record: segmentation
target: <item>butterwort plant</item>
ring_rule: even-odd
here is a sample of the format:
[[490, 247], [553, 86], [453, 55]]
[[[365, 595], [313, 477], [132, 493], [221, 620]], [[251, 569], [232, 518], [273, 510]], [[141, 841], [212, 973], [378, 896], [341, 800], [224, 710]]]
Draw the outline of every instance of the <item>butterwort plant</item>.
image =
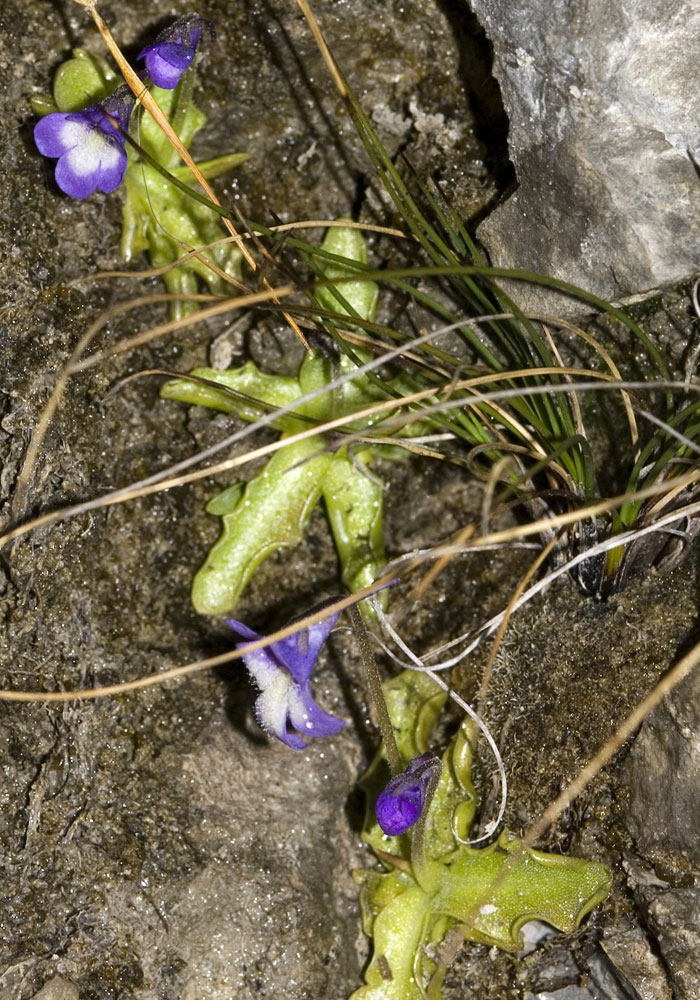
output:
[[[273, 552], [302, 541], [304, 526], [317, 502], [322, 498], [340, 561], [344, 585], [354, 593], [373, 583], [385, 561], [382, 536], [383, 485], [370, 472], [371, 461], [379, 454], [395, 458], [397, 450], [362, 444], [352, 452], [344, 445], [329, 449], [322, 433], [285, 444], [272, 456], [261, 473], [246, 484], [233, 484], [211, 499], [206, 511], [222, 518], [222, 532], [192, 582], [192, 604], [202, 614], [230, 614], [258, 566]], [[196, 379], [181, 378], [167, 382], [161, 390], [162, 397], [235, 414], [245, 421], [258, 421], [263, 407], [285, 409], [272, 425], [285, 439], [331, 418], [362, 411], [387, 398], [387, 389], [364, 374], [353, 375], [359, 365], [343, 351], [337, 360], [318, 352], [306, 354], [296, 377], [268, 374], [249, 361], [234, 369], [197, 368], [191, 373]], [[365, 322], [373, 322], [378, 298], [378, 284], [361, 276], [368, 259], [367, 244], [360, 229], [339, 225], [328, 230], [319, 249], [333, 260], [322, 259], [317, 268], [330, 283], [316, 291], [314, 305], [335, 313], [347, 329], [354, 316]], [[381, 416], [367, 414], [347, 426], [354, 431], [369, 429]], [[397, 397], [406, 392], [399, 374], [389, 384]], [[353, 354], [363, 364], [370, 356], [358, 347]], [[346, 377], [344, 385], [327, 389], [337, 375]], [[408, 433], [420, 433], [423, 429], [419, 422], [410, 426]], [[366, 603], [360, 606], [363, 614], [372, 617]]]
[[[385, 742], [363, 782], [370, 803], [362, 837], [374, 850], [384, 869], [357, 871], [364, 930], [374, 940], [374, 954], [366, 970], [365, 983], [350, 1000], [439, 1000], [446, 967], [436, 957], [436, 948], [452, 927], [458, 927], [465, 939], [512, 951], [522, 948], [520, 929], [527, 920], [539, 919], [568, 932], [609, 892], [610, 875], [602, 864], [535, 851], [504, 830], [495, 842], [478, 850], [468, 844], [468, 833], [476, 813], [476, 798], [471, 780], [474, 728], [471, 718], [465, 719], [440, 759], [426, 748], [447, 696], [432, 678], [421, 671], [406, 671], [376, 688], [369, 677], [376, 665], [367, 663], [366, 629], [355, 609], [349, 609], [368, 673], [368, 691], [382, 702], [375, 705]], [[339, 615], [331, 608], [326, 618], [259, 649], [245, 650], [262, 637], [238, 620], [226, 622], [242, 640], [243, 661], [261, 692], [256, 703], [257, 720], [268, 733], [293, 750], [305, 749], [305, 738], [336, 735], [344, 721], [324, 712], [313, 699], [309, 682], [319, 654]], [[387, 760], [405, 762], [402, 770], [386, 780]]]
[[[34, 131], [36, 146], [43, 155], [58, 160], [55, 175], [59, 188], [70, 197], [86, 198], [96, 191], [111, 193], [123, 183], [124, 191], [121, 254], [127, 262], [146, 250], [154, 267], [172, 266], [185, 251], [216, 243], [223, 235], [218, 215], [208, 206], [188, 195], [193, 177], [155, 120], [144, 110], [135, 111], [132, 94], [106, 60], [78, 48], [55, 74], [52, 97], [34, 97], [32, 107], [41, 118]], [[152, 45], [143, 48], [141, 77], [186, 149], [207, 120], [194, 101], [194, 57], [202, 41], [214, 42], [215, 26], [197, 14], [187, 14], [162, 32]], [[241, 253], [234, 243], [209, 248], [166, 272], [164, 278], [168, 291], [184, 296], [171, 304], [171, 317], [176, 320], [198, 309], [183, 297], [198, 292], [197, 278], [204, 280], [213, 294], [223, 294], [241, 278]], [[207, 181], [235, 167], [249, 158], [246, 153], [230, 153], [196, 165]]]
[[[383, 745], [365, 780], [369, 804], [363, 836], [383, 867], [358, 873], [364, 928], [374, 943], [374, 954], [354, 1000], [438, 1000], [444, 971], [435, 948], [455, 925], [467, 939], [516, 951], [520, 944], [520, 926], [536, 917], [568, 932], [609, 891], [609, 873], [601, 864], [535, 852], [503, 830], [497, 841], [478, 851], [467, 842], [477, 805], [470, 774], [475, 733], [467, 718], [439, 758], [428, 749], [446, 695], [426, 673], [407, 671], [381, 685], [363, 620], [356, 607], [350, 611], [367, 671], [369, 693], [382, 727]], [[107, 63], [78, 49], [56, 75], [53, 100], [37, 101], [34, 109], [43, 116], [34, 133], [41, 153], [56, 160], [56, 182], [67, 195], [83, 199], [98, 189], [109, 194], [123, 182], [127, 190], [122, 245], [126, 255], [148, 248], [154, 264], [173, 262], [183, 242], [194, 247], [210, 242], [218, 218], [199, 215], [201, 206], [163, 175], [163, 170], [183, 183], [192, 179], [150, 117], [138, 114]], [[365, 590], [383, 562], [381, 539], [381, 486], [366, 473], [375, 448], [371, 444], [352, 454], [342, 446], [331, 451], [320, 433], [298, 450], [296, 444], [284, 445], [262, 473], [244, 487], [236, 484], [212, 500], [209, 510], [224, 519], [223, 534], [195, 579], [194, 604], [206, 613], [229, 613], [256, 567], [273, 549], [297, 542], [312, 506], [323, 495], [349, 590]], [[360, 348], [353, 358], [343, 353], [337, 364], [320, 355], [307, 356], [296, 379], [268, 375], [249, 365], [231, 372], [202, 371], [196, 383], [181, 379], [166, 386], [163, 396], [228, 411], [254, 421], [263, 407], [287, 408], [273, 425], [284, 437], [334, 414], [353, 415], [387, 394], [354, 368], [366, 358]], [[321, 621], [252, 650], [262, 637], [239, 620], [229, 618], [246, 666], [259, 691], [254, 710], [262, 729], [291, 750], [303, 750], [311, 739], [333, 738], [345, 724], [315, 702], [312, 675], [320, 653], [339, 616], [330, 609]], [[200, 43], [214, 39], [213, 25], [192, 13], [172, 24], [141, 52], [144, 79], [186, 147], [204, 120], [192, 100], [193, 62]], [[357, 230], [341, 227], [327, 236], [322, 249], [336, 264], [316, 267], [327, 284], [316, 291], [312, 308], [371, 324], [376, 304], [377, 286], [362, 276], [368, 253]], [[234, 164], [224, 157], [199, 166], [207, 178]], [[194, 272], [180, 266], [171, 275], [180, 273], [175, 290], [190, 290]], [[338, 371], [353, 378], [332, 393], [325, 389]], [[127, 135], [137, 134], [142, 152], [127, 150]], [[369, 432], [373, 421], [365, 415], [351, 430]], [[392, 397], [402, 395], [399, 375], [391, 381]], [[241, 257], [232, 256], [225, 268], [235, 270]]]
[[603, 864], [533, 850], [504, 829], [495, 841], [477, 849], [468, 840], [478, 805], [471, 777], [475, 727], [470, 717], [465, 718], [440, 759], [426, 749], [448, 696], [425, 672], [407, 670], [381, 685], [391, 723], [391, 734], [405, 767], [387, 781], [387, 741], [362, 781], [368, 800], [363, 839], [371, 846], [383, 868], [353, 872], [359, 886], [363, 928], [373, 941], [373, 956], [365, 972], [365, 984], [352, 994], [351, 1000], [440, 1000], [445, 969], [438, 946], [455, 926], [465, 939], [515, 952], [522, 948], [521, 926], [530, 920], [541, 920], [569, 933], [610, 890], [610, 874]]
[[[127, 165], [125, 138], [135, 97], [128, 86], [124, 85], [103, 100], [80, 110], [54, 112], [41, 119], [34, 129], [35, 142], [42, 155], [57, 159], [56, 182], [65, 193], [76, 198], [86, 198], [97, 189], [109, 193], [119, 187], [123, 180]], [[187, 14], [161, 33], [154, 44], [143, 49], [139, 55], [145, 62], [147, 75], [160, 89], [171, 90], [178, 86], [182, 76], [192, 61], [203, 33], [215, 40], [215, 30], [212, 23], [196, 14]], [[79, 85], [84, 86], [85, 67], [81, 65]]]

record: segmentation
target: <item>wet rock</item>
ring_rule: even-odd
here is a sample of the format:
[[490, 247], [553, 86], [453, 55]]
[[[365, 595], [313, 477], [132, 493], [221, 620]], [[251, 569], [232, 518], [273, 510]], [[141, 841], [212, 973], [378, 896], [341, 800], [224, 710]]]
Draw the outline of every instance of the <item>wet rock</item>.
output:
[[670, 890], [648, 894], [649, 899], [647, 912], [650, 928], [657, 938], [662, 956], [673, 985], [674, 1000], [696, 1000], [700, 995], [700, 966], [697, 959], [700, 954], [700, 888]]
[[[325, 665], [319, 693], [324, 705], [358, 724], [333, 743], [292, 757], [261, 737], [250, 722], [251, 691], [234, 672], [88, 703], [0, 705], [0, 986], [14, 1000], [74, 989], [87, 1000], [197, 1000], [341, 997], [359, 985], [362, 948], [355, 891], [347, 875], [357, 859], [357, 823], [345, 815], [347, 793], [377, 741], [366, 715], [356, 664], [346, 649], [339, 676]], [[4, 555], [0, 602], [3, 686], [27, 689], [87, 686], [127, 680], [221, 652], [231, 643], [222, 627], [193, 615], [187, 598], [190, 579], [219, 528], [202, 507], [218, 486], [208, 483], [67, 521], [21, 539]], [[81, 204], [62, 197], [31, 141], [30, 95], [47, 91], [53, 68], [78, 43], [102, 53], [101, 43], [81, 5], [9, 0], [0, 7], [0, 155], [4, 183], [0, 189], [3, 371], [0, 448], [2, 517], [8, 519], [26, 445], [63, 361], [97, 313], [137, 293], [130, 282], [74, 287], [67, 282], [101, 268], [118, 268], [119, 196], [97, 195]], [[294, 4], [205, 0], [199, 11], [219, 23], [219, 45], [208, 55], [205, 106], [210, 118], [196, 152], [204, 158], [234, 146], [254, 154], [238, 174], [219, 182], [221, 191], [262, 222], [346, 214], [362, 200], [367, 163]], [[202, 365], [217, 325], [156, 342], [73, 379], [50, 431], [27, 498], [30, 514], [94, 496], [192, 454], [204, 418], [158, 400], [156, 384], [141, 380], [121, 387], [121, 377], [142, 368]], [[458, 57], [439, 5], [325, 1], [315, 5], [333, 47], [396, 150], [403, 147], [423, 172], [437, 158], [453, 188], [470, 187], [471, 123], [457, 70]], [[515, 804], [533, 816], [613, 725], [621, 698], [597, 699], [589, 736], [576, 737], [581, 702], [615, 675], [628, 685], [624, 706], [634, 701], [648, 674], [663, 669], [682, 629], [675, 619], [659, 626], [646, 604], [636, 621], [644, 654], [635, 668], [629, 643], [610, 656], [596, 645], [558, 675], [568, 692], [557, 710], [556, 697], [529, 698], [534, 685], [552, 683], [551, 665], [564, 652], [554, 638], [531, 650], [537, 672], [503, 709], [517, 719], [546, 711], [545, 720], [519, 732], [521, 785]], [[262, 630], [337, 587], [336, 560], [322, 516], [311, 520], [305, 545], [266, 564], [249, 589], [241, 614]], [[442, 469], [431, 478], [443, 484], [433, 501], [407, 462], [393, 474], [403, 487], [389, 505], [388, 536], [391, 546], [414, 548], [463, 523], [478, 490]], [[425, 644], [460, 619], [467, 626], [504, 606], [503, 580], [526, 569], [508, 552], [484, 555], [446, 573], [447, 586], [420, 611]], [[103, 11], [116, 35], [134, 52], [162, 25], [163, 3], [114, 0]], [[475, 946], [465, 954], [482, 968], [481, 978], [464, 975], [450, 987], [455, 1000], [465, 1000], [465, 981], [478, 982], [478, 999], [506, 997], [516, 959]], [[581, 621], [581, 601], [569, 590], [564, 617], [555, 610], [537, 626], [556, 635]], [[101, 347], [164, 318], [160, 312], [113, 320]], [[571, 963], [563, 959], [541, 988], [564, 988]], [[521, 675], [527, 671], [527, 637], [508, 652]], [[565, 641], [581, 645], [601, 631], [598, 619]], [[221, 437], [227, 425], [210, 416], [207, 429]], [[190, 0], [175, 0], [167, 13], [185, 13]], [[666, 611], [688, 623], [686, 603]], [[224, 349], [237, 358], [242, 348], [236, 336]]]
[[528, 957], [527, 964], [528, 980], [533, 993], [550, 992], [555, 992], [577, 982], [580, 977], [580, 970], [572, 954], [569, 942], [564, 937], [556, 937], [548, 942], [547, 947], [539, 949], [532, 955]]
[[54, 976], [35, 994], [32, 1000], [79, 1000], [79, 993], [77, 987], [68, 980], [61, 976]]
[[356, 898], [350, 875], [352, 842], [347, 833], [343, 808], [351, 779], [337, 746], [320, 745], [291, 757], [281, 746], [265, 747], [233, 731], [223, 715], [212, 724], [196, 747], [182, 759], [182, 787], [191, 797], [197, 820], [191, 834], [202, 862], [189, 876], [157, 891], [150, 901], [164, 919], [150, 922], [151, 932], [140, 952], [152, 970], [148, 982], [162, 981], [167, 961], [176, 961], [179, 969], [172, 982], [182, 1000], [228, 1000], [231, 996], [312, 998], [344, 995], [360, 978], [360, 969], [352, 948], [347, 946], [356, 934]]
[[[249, 718], [253, 693], [238, 671], [225, 679], [211, 675], [121, 698], [53, 706], [0, 704], [0, 988], [2, 1000], [55, 1000], [68, 990], [90, 1000], [310, 999], [347, 996], [361, 981], [362, 947], [356, 889], [348, 873], [359, 864], [358, 839], [344, 812], [349, 791], [377, 742], [373, 729], [364, 744], [352, 728], [333, 743], [297, 755], [269, 745]], [[189, 581], [219, 529], [202, 507], [218, 486], [209, 483], [57, 524], [4, 550], [0, 594], [2, 686], [34, 690], [90, 686], [125, 680], [225, 651], [232, 639], [218, 623], [197, 618], [189, 607]], [[30, 96], [49, 91], [54, 70], [76, 44], [103, 54], [100, 38], [81, 5], [9, 0], [0, 7], [0, 162], [4, 180], [0, 193], [0, 343], [4, 351], [0, 404], [0, 519], [7, 525], [26, 446], [61, 367], [81, 334], [102, 310], [147, 290], [128, 281], [72, 286], [67, 282], [103, 268], [119, 268], [120, 195], [95, 195], [82, 203], [62, 196], [32, 142]], [[218, 24], [219, 41], [202, 63], [202, 105], [210, 117], [194, 152], [203, 158], [232, 149], [251, 151], [249, 166], [218, 182], [220, 191], [261, 222], [335, 217], [359, 208], [368, 163], [295, 4], [205, 2], [197, 9]], [[71, 380], [49, 431], [27, 493], [27, 515], [97, 495], [191, 455], [196, 447], [194, 421], [187, 409], [159, 401], [156, 382], [144, 379], [108, 394], [129, 372], [154, 367], [189, 369], [206, 361], [209, 342], [223, 327], [206, 325], [149, 345]], [[415, 9], [355, 1], [316, 7], [332, 45], [371, 105], [391, 109], [403, 119], [393, 147], [412, 145], [427, 161], [433, 139], [469, 176], [470, 114], [457, 72], [458, 55], [436, 3]], [[240, 614], [263, 630], [337, 588], [337, 561], [323, 516], [311, 520], [304, 547], [269, 562], [250, 587]], [[115, 2], [101, 8], [115, 35], [133, 56], [172, 15], [191, 10], [190, 0]], [[351, 654], [344, 655], [342, 677], [329, 670], [318, 693], [326, 707], [369, 727]], [[112, 322], [100, 347], [165, 318], [153, 309]], [[211, 434], [231, 430], [210, 421]], [[450, 113], [449, 130], [435, 116]]]
[[599, 948], [588, 964], [589, 971], [596, 986], [607, 993], [614, 1000], [672, 1000], [672, 992], [662, 965], [649, 940], [639, 925], [631, 923], [626, 926], [621, 919], [617, 925], [605, 933]]
[[[617, 300], [687, 278], [700, 268], [700, 206], [698, 177], [700, 101], [697, 85], [697, 62], [687, 40], [700, 30], [700, 11], [686, 0], [625, 0], [612, 6], [603, 0], [594, 0], [583, 7], [563, 1], [537, 5], [499, 0], [471, 0], [471, 6], [493, 45], [495, 73], [510, 122], [509, 147], [519, 183], [516, 191], [478, 230], [495, 264], [540, 272], [579, 285], [600, 296]], [[521, 303], [532, 309], [552, 308], [554, 297], [517, 283]]]
[[697, 807], [698, 777], [700, 770], [700, 674], [697, 670], [672, 692], [644, 723], [631, 751], [626, 771], [630, 792], [628, 822], [639, 852], [654, 863], [661, 877], [668, 878], [673, 872], [680, 878], [690, 873], [690, 867], [700, 867], [700, 814]]
[[525, 1000], [594, 1000], [593, 995], [586, 988], [578, 986], [568, 986], [561, 989], [553, 991], [546, 991], [535, 994], [529, 993], [525, 993]]
[[[691, 884], [686, 888], [671, 886], [653, 870], [634, 860], [628, 859], [624, 865], [627, 875], [627, 883], [635, 901], [647, 935], [654, 943], [654, 950], [659, 956], [673, 1000], [694, 1000], [700, 993], [700, 980], [698, 972], [697, 956], [700, 945], [700, 891], [693, 884], [693, 876], [685, 875], [685, 881]], [[657, 976], [651, 975], [648, 982], [649, 987], [657, 981]], [[652, 992], [651, 997], [656, 1000], [656, 994]]]

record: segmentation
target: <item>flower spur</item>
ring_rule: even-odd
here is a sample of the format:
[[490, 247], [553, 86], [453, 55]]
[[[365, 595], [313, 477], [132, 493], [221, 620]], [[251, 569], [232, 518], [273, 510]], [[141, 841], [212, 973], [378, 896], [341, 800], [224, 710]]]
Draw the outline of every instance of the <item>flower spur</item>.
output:
[[[344, 721], [327, 713], [316, 704], [311, 693], [310, 678], [321, 649], [340, 615], [336, 611], [316, 624], [300, 629], [287, 637], [273, 642], [268, 646], [243, 654], [243, 661], [261, 692], [255, 703], [256, 718], [263, 729], [293, 749], [302, 750], [308, 745], [299, 733], [309, 737], [322, 737], [334, 735], [344, 727]], [[263, 637], [239, 621], [227, 618], [226, 624], [246, 641], [235, 644], [237, 648], [245, 650], [246, 645]]]

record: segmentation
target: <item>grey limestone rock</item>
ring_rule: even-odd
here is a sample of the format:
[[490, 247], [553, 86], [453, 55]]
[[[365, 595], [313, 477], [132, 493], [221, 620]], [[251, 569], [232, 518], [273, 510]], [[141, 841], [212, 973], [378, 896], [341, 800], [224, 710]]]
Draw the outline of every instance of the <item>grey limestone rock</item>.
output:
[[700, 822], [697, 809], [698, 776], [700, 768], [700, 676], [696, 670], [645, 721], [629, 756], [626, 775], [630, 791], [627, 822], [640, 854], [654, 865], [653, 873], [631, 870], [629, 882], [647, 915], [646, 924], [657, 942], [676, 1000], [690, 1000], [700, 995], [697, 956], [700, 950], [700, 893], [694, 885], [700, 860]]
[[546, 991], [535, 995], [529, 994], [534, 1000], [592, 1000], [592, 995], [587, 989], [577, 986], [570, 986], [553, 992]]
[[673, 985], [674, 1000], [696, 1000], [700, 993], [700, 967], [697, 960], [700, 950], [700, 891], [696, 887], [659, 892], [650, 902], [648, 908], [649, 926], [656, 936]]
[[644, 723], [630, 755], [627, 773], [631, 794], [628, 822], [641, 854], [666, 868], [677, 870], [700, 865], [700, 816], [697, 809], [698, 775], [700, 771], [700, 674], [696, 671], [687, 678]]
[[638, 924], [631, 922], [626, 928], [622, 920], [604, 935], [600, 945], [589, 964], [590, 975], [597, 988], [606, 992], [615, 1000], [672, 1000], [672, 994], [663, 966], [648, 936]]
[[[700, 8], [691, 0], [587, 0], [534, 3], [529, 0], [472, 0], [471, 5], [493, 46], [494, 68], [510, 123], [509, 146], [518, 179], [518, 190], [482, 224], [478, 232], [496, 265], [535, 270], [581, 286], [608, 299], [619, 300], [688, 278], [700, 269], [700, 99], [696, 53], [688, 42], [700, 33]], [[556, 297], [519, 283], [520, 303], [534, 309], [551, 306]]]

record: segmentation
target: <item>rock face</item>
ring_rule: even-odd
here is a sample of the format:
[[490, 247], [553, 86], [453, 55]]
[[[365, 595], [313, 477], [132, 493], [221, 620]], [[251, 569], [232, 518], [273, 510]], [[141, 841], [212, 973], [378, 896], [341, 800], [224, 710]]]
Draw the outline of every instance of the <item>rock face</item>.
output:
[[[603, 297], [618, 300], [687, 278], [700, 269], [700, 92], [697, 85], [697, 59], [687, 42], [700, 32], [700, 8], [690, 0], [626, 0], [612, 5], [603, 0], [572, 4], [566, 0], [534, 4], [528, 0], [472, 0], [471, 6], [494, 47], [494, 68], [510, 123], [509, 146], [518, 179], [518, 190], [481, 225], [479, 234], [496, 265], [529, 269], [571, 282]], [[521, 302], [534, 309], [553, 299], [529, 286], [519, 286]]]
[[[299, 755], [269, 744], [251, 722], [252, 691], [235, 668], [117, 698], [58, 705], [0, 703], [0, 1000], [312, 1000], [345, 997], [361, 983], [360, 921], [350, 868], [360, 866], [357, 808], [347, 794], [377, 743], [367, 718], [356, 649], [340, 632], [330, 642], [314, 689], [325, 708], [348, 719], [344, 733]], [[0, 571], [0, 685], [33, 690], [110, 684], [221, 653], [232, 641], [224, 625], [193, 615], [188, 596], [191, 577], [220, 529], [202, 508], [223, 481], [145, 498], [38, 530], [3, 549]], [[0, 526], [8, 524], [27, 443], [65, 358], [100, 312], [147, 290], [130, 282], [71, 283], [98, 270], [118, 268], [120, 195], [95, 195], [81, 203], [61, 196], [32, 142], [29, 97], [47, 91], [53, 70], [75, 44], [104, 52], [84, 9], [73, 1], [5, 0], [0, 10], [0, 251]], [[201, 67], [208, 125], [194, 153], [207, 158], [230, 148], [252, 152], [251, 162], [219, 189], [254, 219], [324, 218], [350, 213], [363, 191], [366, 161], [294, 4], [269, 0], [204, 0], [195, 7], [216, 22], [220, 40]], [[638, 697], [640, 679], [652, 682], [696, 619], [697, 587], [681, 566], [671, 584], [658, 584], [649, 601], [620, 598], [621, 617], [601, 612], [572, 592], [538, 628], [525, 628], [510, 671], [543, 690], [517, 689], [508, 702], [508, 718], [522, 722], [511, 742], [511, 765], [522, 775], [513, 802], [530, 819], [598, 745], [616, 711]], [[208, 362], [210, 339], [228, 332], [214, 324], [122, 354], [72, 379], [48, 435], [26, 499], [29, 515], [94, 497], [184, 458], [229, 430], [225, 415], [197, 414], [159, 399], [154, 381], [121, 382], [124, 376], [145, 368], [190, 368]], [[317, 0], [313, 7], [384, 136], [427, 176], [439, 162], [451, 189], [467, 201], [480, 192], [466, 159], [476, 149], [445, 10], [464, 4]], [[396, 463], [387, 519], [390, 552], [411, 551], [456, 530], [481, 503], [481, 492], [444, 464], [419, 481], [415, 466]], [[266, 565], [253, 582], [238, 615], [262, 632], [338, 588], [336, 559], [322, 516], [310, 523], [305, 545]], [[421, 648], [502, 609], [527, 564], [490, 552], [444, 574], [444, 591], [422, 611]], [[513, 958], [473, 945], [445, 988], [449, 1000], [500, 1000], [514, 991]], [[151, 40], [166, 18], [192, 9], [191, 0], [111, 0], [102, 13], [132, 55]], [[584, 970], [561, 941], [556, 962], [538, 953], [537, 992], [570, 989]], [[156, 310], [114, 317], [99, 346], [107, 346], [165, 318]], [[250, 336], [246, 347], [260, 363], [278, 364], [269, 346]], [[696, 939], [687, 934], [688, 952], [673, 967], [678, 982], [697, 953]], [[661, 941], [672, 933], [660, 906], [649, 905]], [[551, 663], [561, 663], [562, 697], [553, 689]], [[613, 688], [614, 712], [600, 696]], [[551, 638], [535, 643], [548, 621]], [[577, 936], [597, 934], [594, 920]], [[624, 701], [613, 687], [627, 681]]]
[[634, 872], [628, 882], [639, 904], [646, 914], [646, 923], [658, 946], [678, 1000], [689, 1000], [700, 995], [700, 975], [696, 958], [700, 944], [700, 892], [694, 884], [700, 857], [700, 827], [697, 808], [698, 775], [700, 767], [700, 676], [697, 670], [664, 700], [643, 724], [628, 759], [626, 773], [630, 794], [626, 821], [640, 855], [654, 866], [655, 876], [648, 873], [643, 877]]
[[650, 927], [657, 938], [673, 984], [675, 1000], [692, 1000], [700, 994], [700, 974], [697, 963], [697, 957], [700, 946], [700, 891], [696, 888], [686, 888], [659, 893], [650, 903], [648, 913]]
[[687, 865], [699, 866], [700, 862], [700, 819], [697, 808], [698, 775], [700, 768], [700, 674], [696, 671], [683, 682], [645, 722], [630, 754], [627, 773], [632, 796], [629, 809], [629, 826], [640, 854], [669, 869], [675, 867], [678, 854], [685, 859]]
[[[299, 755], [268, 744], [249, 718], [254, 693], [237, 672], [156, 689], [140, 697], [54, 706], [0, 703], [0, 1000], [159, 1000], [254, 1000], [343, 998], [361, 983], [357, 894], [348, 872], [363, 863], [344, 809], [350, 789], [377, 743], [373, 730], [363, 746], [357, 739], [364, 715], [361, 686], [351, 683], [352, 661], [346, 650], [341, 671], [329, 666], [323, 704], [349, 720], [343, 735]], [[212, 484], [199, 497], [185, 492], [77, 520], [4, 549], [0, 571], [0, 686], [29, 688], [105, 684], [210, 655], [231, 647], [222, 625], [193, 615], [188, 594], [191, 577], [219, 529], [202, 509]], [[61, 367], [79, 336], [103, 309], [140, 293], [131, 282], [69, 287], [68, 280], [119, 266], [120, 193], [95, 195], [83, 202], [61, 196], [33, 143], [30, 96], [48, 91], [55, 68], [75, 44], [105, 53], [85, 9], [71, 0], [48, 6], [44, 0], [7, 0], [0, 7], [0, 188], [0, 523], [8, 524], [27, 442]], [[210, 119], [193, 152], [203, 158], [231, 149], [251, 152], [250, 168], [224, 180], [219, 191], [232, 200], [245, 190], [246, 213], [269, 221], [271, 209], [294, 220], [351, 214], [366, 159], [347, 119], [337, 128], [338, 103], [310, 34], [294, 4], [222, 0], [115, 2], [101, 8], [117, 39], [134, 55], [172, 17], [195, 8], [216, 23], [219, 41], [200, 63], [201, 101]], [[103, 398], [120, 377], [141, 367], [176, 367], [184, 371], [207, 362], [209, 341], [223, 330], [215, 325], [157, 345], [72, 380], [47, 437], [27, 495], [28, 513], [85, 499], [184, 457], [224, 429], [220, 418], [193, 417], [186, 408], [159, 400], [155, 381]], [[339, 58], [355, 74], [372, 106], [397, 116], [392, 142], [405, 144], [414, 120], [400, 111], [411, 95], [420, 127], [413, 146], [432, 156], [437, 142], [453, 163], [468, 162], [470, 120], [453, 50], [440, 61], [451, 35], [434, 2], [421, 12], [378, 11], [366, 0], [340, 4], [315, 5]], [[257, 578], [239, 614], [262, 631], [338, 588], [336, 559], [322, 516], [283, 568], [273, 559]], [[165, 317], [151, 311], [110, 328], [110, 341]], [[274, 364], [271, 349], [258, 345], [256, 360]]]

